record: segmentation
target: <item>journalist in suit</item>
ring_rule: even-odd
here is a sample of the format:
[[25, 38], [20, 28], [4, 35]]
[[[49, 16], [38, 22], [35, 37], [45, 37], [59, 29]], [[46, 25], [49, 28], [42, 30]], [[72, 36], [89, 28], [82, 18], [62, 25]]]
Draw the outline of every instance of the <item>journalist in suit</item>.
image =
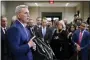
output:
[[[72, 40], [73, 40], [75, 45], [76, 45], [77, 52], [80, 52], [81, 56], [81, 60], [88, 60], [88, 50], [89, 46], [90, 38], [89, 32], [86, 30], [85, 29], [85, 23], [81, 23], [80, 28], [78, 30], [77, 29], [73, 35]], [[82, 32], [82, 37], [81, 39], [80, 37], [80, 32]], [[80, 42], [80, 38], [81, 40]]]
[[7, 54], [8, 56], [7, 47], [7, 41], [6, 37], [7, 25], [8, 21], [7, 23], [7, 18], [5, 16], [1, 16], [1, 60], [7, 60]]
[[50, 42], [51, 37], [49, 36], [52, 36], [52, 32], [50, 28], [47, 27], [47, 20], [45, 19], [42, 20], [42, 25], [38, 30], [36, 35], [39, 37], [44, 39], [44, 42], [49, 44]]
[[[40, 22], [42, 23], [41, 28], [40, 26], [36, 32], [35, 30], [35, 33], [38, 38], [42, 38], [43, 41], [47, 44], [51, 43], [50, 42], [50, 37], [51, 39], [50, 35], [51, 37], [51, 32], [49, 28], [47, 26], [47, 21], [48, 20], [44, 19]], [[46, 60], [46, 57], [44, 55], [37, 53], [39, 52], [35, 52], [35, 59], [33, 60]], [[37, 51], [39, 49], [35, 50]], [[42, 51], [41, 48], [40, 50]]]
[[10, 28], [9, 30], [8, 28], [7, 34], [8, 42], [11, 53], [11, 55], [13, 59], [14, 60], [33, 60], [32, 52], [31, 49], [34, 45], [36, 43], [34, 43], [32, 39], [31, 41], [31, 36], [28, 30], [26, 29], [28, 28], [25, 28], [27, 24], [29, 17], [30, 17], [29, 14], [28, 6], [24, 5], [21, 5], [17, 6], [15, 11], [16, 13], [17, 19], [14, 23]]

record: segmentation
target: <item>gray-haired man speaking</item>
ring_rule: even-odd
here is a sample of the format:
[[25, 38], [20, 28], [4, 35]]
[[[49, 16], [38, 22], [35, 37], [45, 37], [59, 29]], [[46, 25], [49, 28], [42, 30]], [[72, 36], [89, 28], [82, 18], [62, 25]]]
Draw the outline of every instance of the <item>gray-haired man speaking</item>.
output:
[[10, 28], [7, 33], [8, 43], [9, 41], [8, 45], [9, 43], [9, 47], [13, 58], [13, 60], [33, 60], [32, 53], [31, 49], [35, 44], [31, 38], [31, 35], [26, 27], [28, 21], [30, 17], [29, 13], [28, 6], [24, 5], [20, 5], [18, 6], [17, 6], [15, 11], [17, 18], [17, 19], [14, 23]]

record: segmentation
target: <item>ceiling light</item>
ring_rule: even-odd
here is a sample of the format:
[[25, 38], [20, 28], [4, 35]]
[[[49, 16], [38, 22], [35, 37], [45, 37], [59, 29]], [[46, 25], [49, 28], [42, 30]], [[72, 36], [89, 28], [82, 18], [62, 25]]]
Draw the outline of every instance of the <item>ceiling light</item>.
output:
[[68, 4], [70, 3], [66, 3], [66, 6], [70, 5]]
[[38, 6], [38, 3], [35, 3], [36, 6]]

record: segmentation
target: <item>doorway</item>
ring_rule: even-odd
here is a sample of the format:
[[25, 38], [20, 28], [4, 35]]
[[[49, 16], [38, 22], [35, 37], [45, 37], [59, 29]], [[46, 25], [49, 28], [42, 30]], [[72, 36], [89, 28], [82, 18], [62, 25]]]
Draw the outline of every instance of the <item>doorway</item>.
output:
[[62, 20], [62, 12], [42, 12], [42, 19], [44, 17], [49, 21], [51, 21], [53, 25], [54, 25], [57, 20]]
[[46, 17], [46, 18], [51, 20], [52, 21], [58, 19], [58, 20], [62, 20], [62, 12], [42, 12], [42, 17]]

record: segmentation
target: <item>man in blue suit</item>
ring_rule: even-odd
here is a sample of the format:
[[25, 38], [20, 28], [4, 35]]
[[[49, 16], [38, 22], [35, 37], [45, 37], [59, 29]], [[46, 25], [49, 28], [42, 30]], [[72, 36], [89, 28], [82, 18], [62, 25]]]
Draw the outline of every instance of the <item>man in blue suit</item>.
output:
[[81, 57], [81, 60], [88, 60], [88, 50], [89, 46], [90, 38], [89, 32], [86, 30], [85, 29], [85, 23], [81, 23], [80, 26], [81, 27], [77, 30], [75, 32], [73, 35], [72, 39], [74, 42], [76, 46], [77, 53], [81, 52], [80, 53]]
[[33, 41], [32, 39], [31, 41], [31, 36], [27, 28], [26, 27], [28, 21], [30, 16], [29, 17], [29, 13], [28, 6], [24, 5], [20, 5], [18, 6], [17, 6], [15, 11], [17, 18], [17, 19], [14, 23], [10, 28], [9, 30], [8, 28], [7, 35], [8, 41], [10, 52], [11, 50], [11, 55], [13, 59], [14, 60], [33, 60], [33, 58], [31, 48], [33, 48], [35, 44]]

